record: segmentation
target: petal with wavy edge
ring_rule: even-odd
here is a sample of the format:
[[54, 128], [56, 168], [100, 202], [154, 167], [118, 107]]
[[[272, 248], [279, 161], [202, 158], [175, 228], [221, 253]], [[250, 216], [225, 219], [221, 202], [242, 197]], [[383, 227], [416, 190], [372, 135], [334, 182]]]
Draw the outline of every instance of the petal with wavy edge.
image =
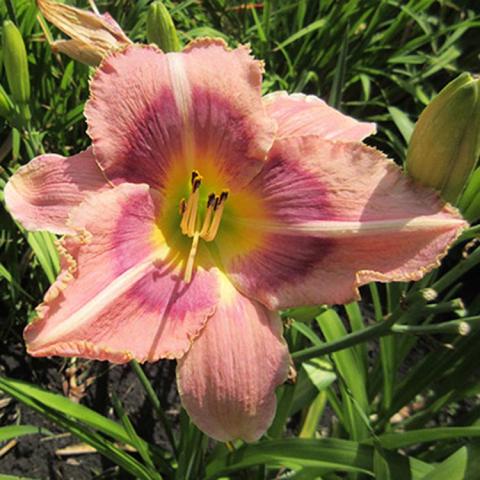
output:
[[147, 183], [159, 189], [163, 189], [173, 169], [187, 185], [192, 169], [198, 169], [205, 178], [212, 171], [233, 189], [251, 179], [261, 168], [274, 137], [275, 122], [266, 115], [260, 94], [262, 66], [250, 56], [247, 47], [242, 47], [229, 51], [223, 42], [216, 40], [204, 40], [193, 43], [182, 52], [164, 54], [152, 46], [131, 46], [108, 57], [97, 71], [91, 83], [91, 97], [85, 108], [89, 134], [93, 142], [95, 153], [108, 178], [115, 182]]
[[158, 212], [162, 204], [146, 185], [125, 184], [91, 196], [71, 213], [71, 221], [78, 231], [78, 235], [65, 237], [60, 246], [62, 257], [62, 273], [45, 295], [44, 303], [37, 308], [39, 317], [26, 328], [24, 335], [29, 353], [35, 356], [78, 356], [121, 363], [133, 358], [142, 361], [181, 357], [215, 310], [219, 293], [217, 271], [198, 267], [190, 284], [185, 284], [182, 275], [182, 266], [174, 252], [167, 247], [157, 226]]
[[19, 168], [6, 185], [4, 192], [6, 205], [13, 217], [19, 221], [29, 230], [46, 230], [59, 234], [72, 233], [72, 229], [67, 224], [68, 216], [72, 208], [81, 203], [89, 194], [109, 187], [96, 162], [91, 149], [85, 151], [68, 158], [53, 154], [42, 155], [33, 159], [26, 165]]
[[283, 91], [278, 91], [265, 96], [264, 101], [267, 111], [278, 123], [277, 138], [296, 136], [317, 135], [325, 139], [345, 141], [360, 141], [376, 132], [376, 124], [360, 122], [327, 105], [324, 101], [315, 96], [298, 93], [290, 95]]
[[177, 381], [182, 402], [195, 424], [212, 438], [222, 441], [227, 441], [239, 438], [249, 442], [257, 440], [269, 428], [275, 413], [275, 388], [287, 379], [289, 360], [288, 349], [282, 337], [282, 325], [278, 314], [269, 311], [259, 303], [251, 300], [239, 293], [227, 280], [223, 278], [220, 301], [216, 313], [210, 318], [206, 327], [194, 342], [191, 349], [179, 362], [177, 368]]
[[456, 210], [441, 202], [435, 193], [416, 184], [401, 172], [395, 164], [378, 151], [360, 143], [331, 142], [317, 137], [296, 137], [277, 141], [271, 151], [265, 168], [249, 186], [263, 198], [268, 220], [260, 222], [246, 218], [236, 219], [248, 231], [260, 230], [263, 235], [262, 245], [245, 255], [235, 255], [218, 241], [224, 266], [235, 285], [245, 294], [259, 300], [272, 309], [305, 304], [334, 303], [347, 303], [358, 296], [357, 287], [370, 281], [394, 281], [417, 280], [438, 264], [452, 242], [466, 225]]

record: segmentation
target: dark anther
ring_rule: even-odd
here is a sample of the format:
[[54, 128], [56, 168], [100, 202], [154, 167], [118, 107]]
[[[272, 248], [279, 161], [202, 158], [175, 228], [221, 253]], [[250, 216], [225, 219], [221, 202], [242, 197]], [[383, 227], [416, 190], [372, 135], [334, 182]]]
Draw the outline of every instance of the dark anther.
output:
[[229, 193], [229, 191], [227, 190], [223, 190], [220, 196], [220, 203], [222, 203], [226, 201], [228, 197]]
[[197, 170], [193, 170], [191, 174], [191, 183], [193, 187], [196, 178], [199, 177], [199, 172]]
[[202, 182], [202, 178], [201, 176], [197, 176], [193, 181], [193, 186], [192, 188], [193, 192], [197, 191], [200, 186]]
[[183, 216], [186, 210], [186, 201], [183, 197], [179, 205], [179, 214]]
[[215, 197], [216, 197], [214, 193], [211, 193], [208, 197], [207, 204], [207, 208], [209, 208], [213, 206], [215, 202]]

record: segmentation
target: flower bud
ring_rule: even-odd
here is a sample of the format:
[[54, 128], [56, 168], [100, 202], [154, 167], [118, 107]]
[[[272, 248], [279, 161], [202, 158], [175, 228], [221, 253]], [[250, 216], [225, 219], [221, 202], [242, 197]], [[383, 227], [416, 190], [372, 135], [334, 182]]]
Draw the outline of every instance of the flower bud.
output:
[[8, 82], [13, 100], [20, 104], [28, 104], [30, 97], [30, 83], [27, 56], [24, 42], [20, 32], [13, 22], [6, 20], [3, 24], [3, 39], [4, 61], [5, 69]]
[[150, 5], [147, 20], [147, 38], [149, 43], [155, 43], [165, 52], [180, 51], [180, 45], [176, 30], [172, 19], [166, 8], [161, 1], [156, 1]]
[[479, 154], [480, 141], [480, 91], [479, 82], [465, 72], [445, 87], [430, 103], [421, 114], [414, 129], [408, 151], [406, 167], [409, 174], [421, 183], [438, 190], [443, 198], [450, 202], [455, 203], [463, 189], [466, 181], [470, 175], [475, 165]]

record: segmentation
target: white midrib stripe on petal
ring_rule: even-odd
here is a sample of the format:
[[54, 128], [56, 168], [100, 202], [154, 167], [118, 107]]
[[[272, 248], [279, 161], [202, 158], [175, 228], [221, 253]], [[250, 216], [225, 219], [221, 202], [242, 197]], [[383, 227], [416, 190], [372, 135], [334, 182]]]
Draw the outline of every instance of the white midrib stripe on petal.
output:
[[167, 57], [170, 79], [177, 107], [185, 123], [187, 123], [191, 109], [191, 98], [192, 98], [190, 86], [186, 71], [182, 54], [178, 53], [168, 53]]
[[363, 222], [359, 221], [313, 221], [304, 223], [292, 224], [287, 224], [257, 221], [248, 219], [235, 218], [235, 223], [263, 231], [288, 235], [317, 235], [323, 237], [340, 237], [379, 234], [395, 232], [399, 233], [404, 232], [418, 232], [436, 229], [440, 230], [453, 228], [456, 226], [460, 227], [467, 224], [463, 219], [420, 217], [416, 217], [412, 219], [396, 219], [367, 221]]
[[[142, 278], [154, 264], [155, 260], [158, 260], [158, 254], [149, 256], [147, 259], [124, 272], [116, 278], [102, 290], [79, 309], [58, 325], [47, 330], [48, 334], [42, 336], [41, 343], [46, 344], [52, 343], [63, 336], [74, 330], [79, 328], [90, 320], [128, 291], [132, 286], [136, 282]], [[33, 349], [35, 345], [35, 339], [30, 344]]]
[[194, 164], [194, 145], [193, 132], [190, 119], [193, 110], [192, 101], [192, 94], [189, 80], [187, 74], [184, 61], [184, 54], [171, 52], [167, 54], [169, 74], [176, 105], [183, 121], [184, 129], [183, 135], [186, 159], [187, 166], [189, 170], [193, 170]]

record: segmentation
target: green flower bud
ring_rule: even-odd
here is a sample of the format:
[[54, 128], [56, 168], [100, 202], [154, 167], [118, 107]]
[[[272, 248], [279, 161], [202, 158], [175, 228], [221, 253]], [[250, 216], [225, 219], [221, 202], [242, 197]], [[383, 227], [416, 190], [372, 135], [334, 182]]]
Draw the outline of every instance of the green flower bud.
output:
[[172, 19], [166, 8], [161, 1], [156, 1], [150, 5], [147, 18], [147, 38], [149, 43], [155, 43], [165, 52], [172, 52], [181, 50], [180, 44], [176, 30]]
[[10, 98], [1, 85], [0, 86], [0, 117], [2, 117], [8, 120], [10, 120], [15, 112], [15, 108]]
[[438, 190], [444, 199], [455, 204], [464, 187], [466, 182], [475, 166], [480, 150], [480, 83], [465, 72], [445, 87], [430, 103], [421, 114], [414, 129], [408, 150], [406, 166], [409, 174], [421, 183]]
[[13, 100], [20, 104], [27, 104], [30, 99], [30, 85], [27, 56], [24, 42], [20, 32], [13, 22], [6, 20], [3, 24], [3, 40], [4, 62], [7, 78]]

